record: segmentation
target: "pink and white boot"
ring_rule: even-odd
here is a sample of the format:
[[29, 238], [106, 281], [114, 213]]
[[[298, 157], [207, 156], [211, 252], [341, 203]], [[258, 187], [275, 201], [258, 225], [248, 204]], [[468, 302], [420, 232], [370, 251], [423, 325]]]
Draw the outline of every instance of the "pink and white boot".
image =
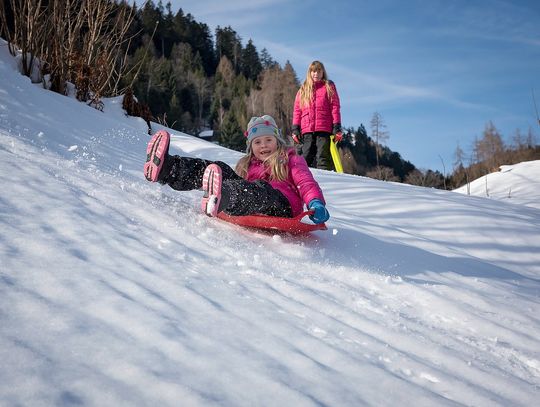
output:
[[217, 216], [222, 195], [221, 188], [222, 190], [222, 169], [216, 164], [209, 164], [205, 170], [203, 177], [202, 187], [204, 194], [201, 203], [202, 211], [208, 215], [213, 217]]
[[168, 153], [170, 141], [170, 134], [164, 130], [160, 130], [154, 134], [147, 146], [147, 155], [146, 162], [144, 165], [144, 174], [147, 180], [153, 182], [157, 181], [162, 168]]

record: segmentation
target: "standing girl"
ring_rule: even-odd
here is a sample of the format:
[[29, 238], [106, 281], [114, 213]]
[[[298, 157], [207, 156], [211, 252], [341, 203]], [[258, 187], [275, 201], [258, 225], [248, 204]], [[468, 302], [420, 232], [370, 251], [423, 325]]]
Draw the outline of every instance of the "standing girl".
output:
[[336, 142], [340, 142], [342, 138], [341, 125], [340, 102], [337, 90], [334, 83], [329, 80], [323, 64], [318, 61], [313, 61], [308, 68], [306, 78], [297, 93], [294, 104], [292, 128], [292, 138], [298, 145], [297, 152], [305, 157], [307, 164], [311, 167], [332, 170], [334, 166], [330, 156], [330, 135], [334, 133]]
[[257, 214], [285, 217], [294, 217], [302, 212], [304, 204], [314, 212], [310, 217], [313, 222], [317, 224], [327, 221], [329, 216], [321, 189], [311, 173], [303, 157], [297, 155], [295, 151], [284, 141], [272, 116], [252, 117], [245, 133], [247, 144], [247, 154], [236, 164], [236, 172], [224, 162], [218, 161], [214, 162], [202, 159], [168, 155], [170, 136], [166, 131], [159, 131], [152, 138], [147, 147], [147, 158], [144, 168], [145, 177], [150, 181], [168, 185], [178, 191], [198, 189], [203, 189], [202, 209], [208, 216], [215, 216], [221, 211], [234, 216]]

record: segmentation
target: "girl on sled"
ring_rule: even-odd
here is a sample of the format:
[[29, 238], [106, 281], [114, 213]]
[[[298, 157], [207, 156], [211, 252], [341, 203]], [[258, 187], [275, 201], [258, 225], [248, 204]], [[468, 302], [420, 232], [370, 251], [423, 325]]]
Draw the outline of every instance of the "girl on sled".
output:
[[246, 155], [240, 159], [236, 166], [236, 171], [223, 162], [200, 159], [168, 154], [170, 139], [169, 133], [162, 130], [157, 132], [148, 143], [144, 175], [148, 181], [169, 185], [173, 189], [181, 191], [197, 189], [203, 189], [202, 209], [208, 216], [216, 216], [221, 211], [233, 216], [239, 216], [255, 214], [284, 217], [294, 217], [302, 212], [304, 204], [314, 212], [309, 218], [316, 224], [325, 223], [330, 217], [325, 205], [325, 200], [322, 192], [309, 169], [304, 158], [298, 155], [284, 140], [272, 116], [252, 117], [245, 133], [247, 145]]

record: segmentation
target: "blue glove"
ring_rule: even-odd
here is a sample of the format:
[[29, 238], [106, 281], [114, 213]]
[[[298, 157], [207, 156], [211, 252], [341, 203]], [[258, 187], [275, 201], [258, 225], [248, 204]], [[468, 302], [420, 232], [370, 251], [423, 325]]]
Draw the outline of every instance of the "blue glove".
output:
[[309, 216], [312, 221], [316, 224], [320, 224], [325, 222], [329, 219], [330, 215], [322, 201], [318, 199], [313, 199], [308, 205], [309, 210], [314, 210], [314, 214]]

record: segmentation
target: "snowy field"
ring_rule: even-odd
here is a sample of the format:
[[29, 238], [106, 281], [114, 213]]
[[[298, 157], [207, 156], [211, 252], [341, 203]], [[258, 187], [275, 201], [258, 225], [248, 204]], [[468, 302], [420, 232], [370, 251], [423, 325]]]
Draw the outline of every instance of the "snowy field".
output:
[[471, 182], [469, 186], [465, 185], [457, 189], [456, 192], [499, 200], [505, 200], [506, 202], [529, 206], [540, 209], [540, 161], [530, 161], [521, 163], [514, 165], [507, 165], [501, 166], [500, 171], [489, 174]]
[[[142, 171], [148, 137], [144, 121], [123, 115], [120, 99], [107, 99], [102, 113], [70, 98], [49, 92], [20, 75], [4, 44], [0, 46], [0, 406], [441, 406], [535, 406], [540, 398], [540, 162], [525, 163], [489, 177], [490, 198], [376, 181], [361, 177], [314, 170], [329, 204], [329, 230], [299, 238], [246, 231], [199, 213], [200, 190], [180, 193], [145, 180]], [[171, 153], [235, 162], [240, 154], [174, 131]], [[528, 179], [524, 184], [509, 175]]]

